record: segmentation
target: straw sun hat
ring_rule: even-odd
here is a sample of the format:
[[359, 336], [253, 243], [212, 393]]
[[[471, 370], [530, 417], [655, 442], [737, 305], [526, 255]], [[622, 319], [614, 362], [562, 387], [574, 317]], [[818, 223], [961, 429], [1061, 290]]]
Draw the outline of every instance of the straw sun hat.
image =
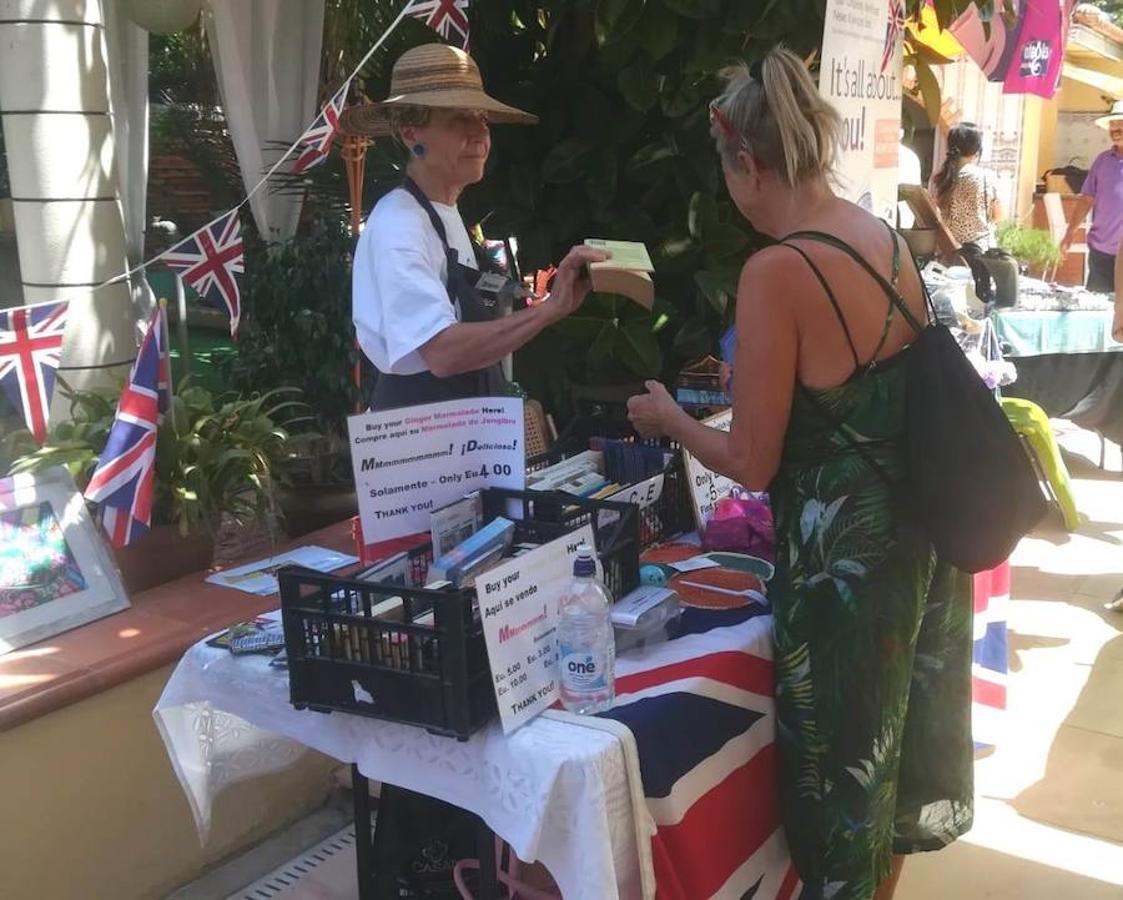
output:
[[382, 136], [390, 133], [389, 117], [393, 108], [420, 107], [477, 110], [485, 111], [491, 123], [533, 124], [538, 121], [536, 116], [502, 103], [485, 93], [478, 67], [467, 53], [449, 45], [433, 43], [412, 48], [401, 55], [395, 63], [391, 75], [390, 96], [383, 101], [348, 108], [341, 118], [341, 126], [348, 133], [367, 136]]
[[1111, 122], [1123, 119], [1123, 100], [1116, 100], [1112, 105], [1110, 112], [1106, 115], [1096, 119], [1095, 124], [1104, 129], [1108, 128]]

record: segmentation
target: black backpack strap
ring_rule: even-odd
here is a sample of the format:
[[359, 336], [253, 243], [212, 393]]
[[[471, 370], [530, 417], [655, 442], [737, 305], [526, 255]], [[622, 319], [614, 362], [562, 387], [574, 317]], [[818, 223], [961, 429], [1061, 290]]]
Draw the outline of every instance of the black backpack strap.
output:
[[839, 304], [836, 298], [822, 273], [810, 258], [807, 253], [797, 246], [789, 244], [783, 244], [801, 255], [817, 278], [828, 298], [838, 319], [850, 348], [854, 361], [856, 369], [860, 369], [862, 365], [850, 331]]
[[[785, 242], [795, 239], [816, 241], [832, 246], [848, 255], [864, 269], [882, 288], [893, 306], [900, 311], [918, 335], [924, 327], [908, 307], [896, 288], [856, 250], [848, 244], [835, 236], [824, 232], [812, 231], [802, 231], [791, 234], [784, 238]], [[934, 316], [934, 307], [917, 266], [916, 270], [930, 315]], [[899, 246], [896, 232], [888, 225], [894, 247], [895, 271], [899, 269]]]

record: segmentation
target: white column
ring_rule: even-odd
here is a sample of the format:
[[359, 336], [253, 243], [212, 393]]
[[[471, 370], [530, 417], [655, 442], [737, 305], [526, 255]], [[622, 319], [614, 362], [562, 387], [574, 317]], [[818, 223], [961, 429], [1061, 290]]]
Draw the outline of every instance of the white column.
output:
[[[125, 375], [136, 348], [134, 311], [127, 286], [119, 284], [90, 293], [89, 288], [126, 270], [125, 236], [118, 196], [103, 18], [100, 0], [0, 0], [0, 110], [6, 145], [24, 302], [31, 303], [67, 298], [72, 301], [61, 366], [97, 366], [119, 362], [123, 365], [110, 369], [62, 372], [66, 381], [76, 387], [91, 387]], [[68, 410], [56, 397], [52, 416], [64, 417]], [[19, 298], [0, 298], [9, 305], [18, 305]]]

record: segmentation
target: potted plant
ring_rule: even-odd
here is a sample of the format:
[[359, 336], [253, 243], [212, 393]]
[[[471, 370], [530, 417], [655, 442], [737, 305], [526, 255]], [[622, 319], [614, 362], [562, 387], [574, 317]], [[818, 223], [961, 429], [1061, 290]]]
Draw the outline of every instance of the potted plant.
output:
[[[267, 520], [275, 506], [274, 483], [289, 440], [286, 424], [303, 419], [304, 404], [294, 398], [300, 392], [290, 388], [248, 397], [229, 395], [216, 397], [204, 388], [183, 383], [173, 400], [173, 414], [166, 415], [158, 428], [153, 504], [153, 528], [127, 547], [114, 550], [128, 589], [135, 592], [211, 565], [216, 537], [226, 522], [250, 527]], [[44, 444], [14, 459], [10, 472], [31, 472], [57, 465], [66, 465], [81, 490], [87, 486], [112, 428], [117, 399], [111, 394], [95, 391], [70, 391], [59, 385], [71, 402], [71, 420], [52, 427]], [[27, 448], [27, 439], [9, 439]]]
[[229, 385], [246, 394], [284, 383], [299, 387], [315, 434], [293, 434], [276, 474], [283, 476], [277, 494], [284, 515], [286, 532], [292, 537], [356, 514], [357, 505], [346, 437], [346, 417], [357, 409], [361, 398], [353, 378], [358, 355], [351, 318], [351, 237], [341, 218], [325, 214], [300, 238], [267, 246], [248, 246], [242, 323], [236, 354], [222, 365]]
[[1056, 268], [1063, 260], [1063, 255], [1050, 232], [1040, 229], [1025, 228], [1013, 222], [1003, 222], [998, 225], [996, 234], [999, 245], [1027, 267], [1031, 276], [1041, 278], [1049, 271]]

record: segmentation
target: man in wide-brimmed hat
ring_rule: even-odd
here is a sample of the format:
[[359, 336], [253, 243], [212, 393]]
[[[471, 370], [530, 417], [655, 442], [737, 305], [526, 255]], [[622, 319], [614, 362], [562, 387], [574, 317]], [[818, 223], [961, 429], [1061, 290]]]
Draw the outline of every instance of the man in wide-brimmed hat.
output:
[[1088, 272], [1086, 284], [1088, 290], [1107, 293], [1114, 290], [1114, 273], [1115, 259], [1123, 238], [1123, 100], [1114, 102], [1109, 113], [1097, 119], [1096, 124], [1108, 131], [1113, 146], [1097, 156], [1092, 165], [1071, 214], [1066, 233], [1061, 243], [1062, 252], [1067, 253], [1074, 240], [1076, 232], [1091, 210], [1092, 224], [1087, 236], [1088, 252]]
[[575, 246], [560, 264], [547, 301], [502, 317], [492, 279], [484, 290], [473, 247], [456, 205], [463, 188], [482, 179], [490, 148], [490, 124], [533, 124], [536, 117], [485, 94], [477, 64], [464, 51], [442, 44], [426, 44], [404, 52], [393, 67], [389, 97], [378, 103], [350, 109], [343, 116], [343, 127], [352, 134], [393, 135], [409, 154], [404, 183], [381, 198], [368, 218], [356, 251], [353, 270], [353, 317], [360, 346], [379, 371], [371, 408], [387, 409], [438, 401], [510, 393], [499, 364], [547, 327], [575, 311], [589, 291], [586, 263], [607, 258], [605, 253]]

